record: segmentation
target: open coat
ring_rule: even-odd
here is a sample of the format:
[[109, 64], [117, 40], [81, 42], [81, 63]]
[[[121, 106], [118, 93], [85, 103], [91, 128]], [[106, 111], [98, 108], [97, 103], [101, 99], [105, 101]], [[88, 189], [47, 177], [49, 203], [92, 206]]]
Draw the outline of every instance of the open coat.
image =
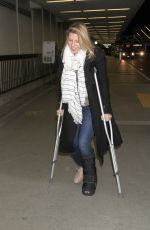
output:
[[[96, 86], [94, 78], [94, 66], [97, 71], [97, 78], [100, 91], [103, 105], [104, 113], [112, 113], [112, 124], [114, 140], [114, 146], [117, 147], [121, 145], [122, 139], [118, 128], [115, 121], [112, 110], [110, 100], [109, 89], [109, 85], [107, 75], [105, 55], [103, 50], [99, 48], [95, 48], [95, 55], [93, 59], [89, 59], [86, 57], [84, 68], [85, 77], [85, 81], [89, 100], [89, 104], [91, 112], [94, 132], [95, 136], [96, 144], [97, 154], [103, 164], [103, 156], [109, 149], [109, 144], [106, 136], [103, 122], [101, 119], [101, 113]], [[64, 113], [64, 117], [61, 135], [60, 140], [60, 152], [66, 153], [70, 153], [74, 151], [73, 146], [73, 141], [76, 130], [76, 125], [73, 120], [70, 114], [68, 113], [67, 104], [63, 104]], [[63, 63], [61, 63], [59, 67], [59, 76], [61, 76], [63, 68]]]

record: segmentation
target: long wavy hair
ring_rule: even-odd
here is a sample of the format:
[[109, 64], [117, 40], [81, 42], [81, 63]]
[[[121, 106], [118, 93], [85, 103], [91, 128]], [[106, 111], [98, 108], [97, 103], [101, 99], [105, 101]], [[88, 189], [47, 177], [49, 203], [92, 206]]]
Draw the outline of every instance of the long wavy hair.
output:
[[66, 45], [68, 40], [69, 34], [70, 33], [74, 33], [78, 35], [80, 47], [87, 50], [87, 57], [90, 59], [94, 57], [94, 45], [91, 40], [86, 26], [84, 23], [80, 22], [76, 22], [74, 23], [67, 29], [66, 34], [66, 42], [65, 46]]

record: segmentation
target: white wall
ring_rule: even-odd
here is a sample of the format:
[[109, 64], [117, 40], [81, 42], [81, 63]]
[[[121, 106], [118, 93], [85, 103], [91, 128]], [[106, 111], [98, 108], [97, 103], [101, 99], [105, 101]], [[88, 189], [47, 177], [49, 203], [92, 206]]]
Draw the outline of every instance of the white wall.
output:
[[28, 53], [32, 53], [32, 18], [25, 16], [21, 14], [19, 14], [19, 24], [20, 40], [20, 53], [26, 54]]
[[34, 45], [34, 52], [37, 53], [41, 53], [42, 51], [42, 11], [40, 10], [34, 10], [33, 13], [33, 29]]
[[[61, 37], [63, 33], [63, 31], [59, 30], [58, 26], [57, 25], [55, 16], [53, 15], [49, 12], [41, 8], [39, 9], [32, 9], [32, 12], [31, 17], [18, 13], [18, 24], [17, 21], [17, 15], [16, 11], [7, 8], [2, 6], [0, 6], [0, 55], [9, 54], [19, 54], [19, 50], [20, 50], [20, 54], [35, 53], [42, 53], [42, 45], [43, 41], [47, 40], [51, 40], [56, 41], [59, 43], [62, 43], [62, 41]], [[42, 14], [42, 10], [43, 12], [43, 17]], [[19, 37], [18, 35], [19, 32]], [[59, 44], [57, 45], [60, 46]]]

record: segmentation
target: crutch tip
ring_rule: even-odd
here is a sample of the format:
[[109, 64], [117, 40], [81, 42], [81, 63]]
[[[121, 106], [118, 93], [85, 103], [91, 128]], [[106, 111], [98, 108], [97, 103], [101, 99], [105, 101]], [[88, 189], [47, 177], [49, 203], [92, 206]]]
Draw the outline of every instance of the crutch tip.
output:
[[50, 178], [49, 181], [50, 184], [54, 183], [53, 182], [53, 178]]
[[118, 192], [118, 196], [119, 198], [123, 198], [123, 196], [122, 192]]

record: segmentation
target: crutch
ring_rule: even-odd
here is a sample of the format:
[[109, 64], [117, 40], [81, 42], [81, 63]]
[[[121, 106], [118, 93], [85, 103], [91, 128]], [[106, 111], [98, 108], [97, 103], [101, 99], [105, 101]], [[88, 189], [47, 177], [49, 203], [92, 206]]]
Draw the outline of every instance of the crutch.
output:
[[[62, 128], [63, 120], [63, 115], [60, 113], [62, 112], [60, 112], [58, 116], [57, 123], [56, 134], [56, 138], [55, 143], [53, 156], [51, 169], [50, 182], [53, 181], [55, 166], [55, 164], [57, 160], [59, 148], [60, 137]], [[59, 111], [61, 111], [62, 108], [62, 99], [60, 103]]]
[[[111, 155], [113, 166], [114, 173], [116, 178], [118, 188], [118, 192], [120, 196], [122, 194], [120, 182], [119, 175], [119, 171], [116, 157], [114, 145], [113, 140], [113, 133], [111, 120], [109, 120], [110, 134], [111, 135], [109, 135], [106, 123], [106, 120], [104, 119], [103, 118], [104, 126], [107, 138], [109, 143]], [[102, 117], [104, 117], [104, 112], [101, 98], [100, 91], [98, 85], [97, 77], [96, 73], [96, 69], [94, 69], [94, 76], [97, 90], [100, 106], [102, 114]]]

